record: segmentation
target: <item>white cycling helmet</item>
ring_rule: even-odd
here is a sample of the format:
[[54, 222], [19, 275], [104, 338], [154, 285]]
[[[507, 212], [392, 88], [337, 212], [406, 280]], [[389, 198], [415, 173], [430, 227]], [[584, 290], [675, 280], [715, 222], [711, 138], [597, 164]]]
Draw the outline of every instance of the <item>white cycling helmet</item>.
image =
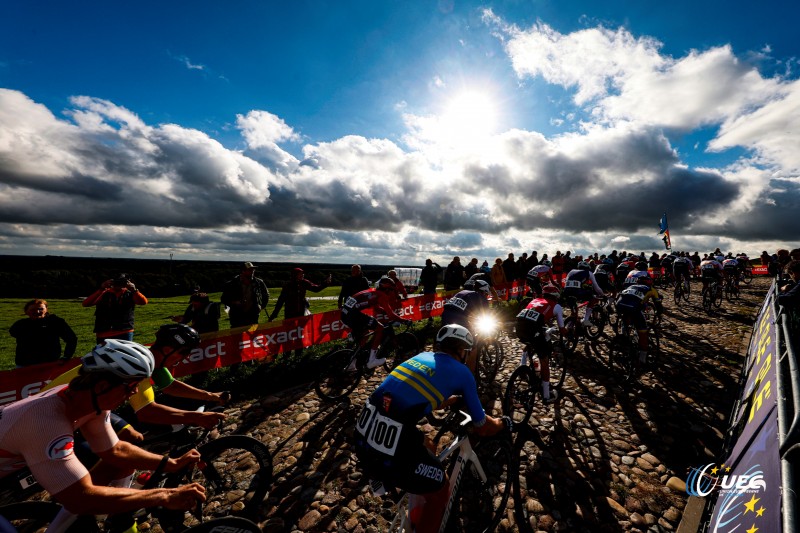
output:
[[447, 344], [453, 342], [463, 344], [465, 348], [472, 348], [474, 341], [473, 337], [467, 328], [457, 324], [450, 324], [442, 327], [438, 332], [436, 338], [436, 342], [442, 344], [442, 343]]
[[99, 344], [89, 353], [82, 357], [83, 372], [90, 373], [109, 372], [125, 380], [143, 379], [150, 377], [155, 367], [154, 357], [149, 349], [142, 345], [132, 341], [116, 339], [107, 339]]

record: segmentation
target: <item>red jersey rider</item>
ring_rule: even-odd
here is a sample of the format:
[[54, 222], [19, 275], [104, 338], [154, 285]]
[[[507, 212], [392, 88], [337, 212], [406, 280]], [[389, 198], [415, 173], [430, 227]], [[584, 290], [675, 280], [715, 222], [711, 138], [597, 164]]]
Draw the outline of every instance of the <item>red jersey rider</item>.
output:
[[[377, 359], [377, 353], [383, 334], [384, 326], [376, 318], [379, 313], [386, 315], [391, 322], [400, 322], [406, 324], [410, 323], [410, 320], [403, 319], [394, 312], [393, 307], [398, 301], [397, 291], [395, 282], [388, 277], [384, 276], [377, 283], [375, 288], [362, 291], [346, 299], [341, 310], [341, 319], [344, 324], [352, 329], [353, 336], [358, 342], [369, 330], [376, 329], [374, 335], [367, 367], [371, 369], [383, 364], [385, 359]], [[370, 308], [374, 316], [370, 316], [362, 312]]]

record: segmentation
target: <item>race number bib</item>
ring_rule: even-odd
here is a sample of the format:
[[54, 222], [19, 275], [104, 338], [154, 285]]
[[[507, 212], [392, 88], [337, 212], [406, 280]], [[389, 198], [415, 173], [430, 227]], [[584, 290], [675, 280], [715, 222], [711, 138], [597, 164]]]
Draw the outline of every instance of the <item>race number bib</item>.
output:
[[355, 307], [357, 303], [357, 300], [351, 296], [352, 297], [349, 297], [345, 300], [344, 307], [349, 308], [351, 309]]
[[580, 289], [581, 287], [581, 282], [577, 280], [567, 280], [565, 284], [565, 288], [571, 288]]
[[541, 315], [540, 313], [533, 309], [523, 309], [517, 316], [517, 318], [529, 320], [534, 321], [538, 321]]
[[632, 287], [627, 289], [626, 289], [621, 293], [624, 294], [634, 296], [641, 300], [645, 299], [645, 293], [639, 290]]
[[390, 456], [394, 456], [398, 445], [400, 436], [403, 428], [403, 424], [377, 413], [376, 407], [368, 402], [356, 423], [356, 430], [365, 437], [369, 446], [375, 450]]
[[468, 306], [467, 302], [460, 298], [455, 297], [448, 300], [447, 304], [452, 305], [456, 307], [462, 311], [464, 311]]

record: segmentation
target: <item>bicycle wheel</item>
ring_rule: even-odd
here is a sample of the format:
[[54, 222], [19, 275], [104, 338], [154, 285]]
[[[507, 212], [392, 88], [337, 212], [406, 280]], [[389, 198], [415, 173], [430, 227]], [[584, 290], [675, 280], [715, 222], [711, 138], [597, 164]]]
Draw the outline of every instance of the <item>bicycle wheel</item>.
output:
[[607, 322], [607, 317], [604, 308], [600, 305], [599, 305], [592, 309], [591, 321], [592, 325], [585, 328], [584, 329], [586, 337], [591, 340], [595, 340], [600, 337]]
[[634, 328], [630, 326], [623, 326], [620, 334], [614, 338], [611, 347], [610, 356], [614, 365], [618, 368], [620, 376], [624, 382], [628, 382], [635, 378], [636, 370], [636, 360], [638, 357], [638, 337]]
[[352, 361], [356, 354], [352, 349], [343, 348], [334, 351], [327, 355], [321, 360], [320, 369], [321, 374], [314, 384], [314, 388], [319, 396], [325, 400], [336, 401], [349, 395], [359, 382], [361, 377], [361, 370], [353, 371], [349, 369]]
[[478, 350], [478, 377], [481, 385], [485, 386], [493, 382], [498, 372], [503, 354], [502, 347], [498, 340], [489, 340], [482, 343]]
[[753, 278], [752, 271], [750, 268], [746, 268], [743, 272], [742, 276], [742, 280], [743, 280], [745, 284], [750, 284]]
[[[168, 476], [165, 485], [168, 489], [195, 482], [202, 484], [206, 489], [206, 500], [202, 513], [213, 518], [236, 516], [258, 521], [259, 510], [272, 484], [272, 458], [267, 446], [255, 438], [245, 435], [228, 435], [209, 442], [199, 447], [201, 459], [197, 466]], [[184, 525], [184, 512], [152, 512], [163, 526], [177, 528]], [[186, 526], [196, 525], [190, 522]]]
[[385, 370], [389, 372], [408, 359], [419, 353], [419, 343], [415, 335], [410, 332], [403, 332], [395, 334], [394, 340], [386, 346], [386, 349], [383, 354], [386, 359], [384, 366]]
[[558, 335], [553, 343], [553, 348], [549, 358], [550, 380], [551, 388], [561, 389], [566, 377], [569, 357], [569, 352], [566, 350], [563, 339]]
[[648, 349], [647, 364], [650, 370], [655, 370], [659, 362], [661, 351], [661, 341], [659, 327], [654, 327], [650, 329], [648, 336]]
[[683, 299], [688, 303], [689, 299], [691, 292], [691, 283], [687, 281], [684, 285], [682, 292]]
[[535, 378], [533, 370], [527, 365], [522, 365], [513, 371], [508, 381], [505, 391], [503, 401], [503, 411], [504, 415], [511, 417], [515, 424], [521, 424], [526, 425], [531, 415], [536, 395], [539, 391], [537, 390], [538, 380]]
[[575, 316], [565, 318], [564, 325], [567, 332], [563, 337], [565, 350], [569, 352], [573, 352], [576, 350], [578, 343], [578, 331], [577, 320]]
[[511, 441], [506, 435], [479, 441], [474, 449], [480, 463], [487, 477], [486, 482], [481, 482], [475, 470], [468, 466], [452, 508], [446, 530], [454, 532], [492, 533], [506, 513], [516, 471]]
[[674, 297], [674, 301], [677, 305], [681, 300], [683, 296], [683, 289], [682, 284], [678, 283], [675, 287], [673, 295]]
[[713, 303], [712, 296], [712, 290], [710, 287], [703, 292], [702, 301], [702, 306], [705, 311], [708, 315], [712, 313], [712, 307]]
[[722, 291], [719, 287], [720, 286], [716, 286], [713, 292], [713, 302], [716, 308], [720, 308], [723, 300], [723, 296]]

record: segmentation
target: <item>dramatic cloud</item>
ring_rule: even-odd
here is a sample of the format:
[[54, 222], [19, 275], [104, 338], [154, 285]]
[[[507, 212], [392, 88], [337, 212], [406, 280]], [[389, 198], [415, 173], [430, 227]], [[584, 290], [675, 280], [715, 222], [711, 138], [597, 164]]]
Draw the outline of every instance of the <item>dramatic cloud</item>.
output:
[[[407, 125], [393, 140], [350, 135], [326, 142], [309, 141], [282, 118], [264, 110], [253, 110], [234, 118], [241, 140], [231, 149], [204, 132], [174, 124], [151, 124], [119, 104], [87, 96], [74, 97], [60, 116], [18, 91], [0, 88], [0, 251], [159, 255], [165, 250], [208, 257], [300, 257], [325, 261], [420, 261], [429, 256], [505, 257], [506, 253], [632, 249], [643, 251], [662, 248], [655, 229], [661, 212], [667, 210], [684, 246], [699, 249], [723, 246], [768, 248], [770, 243], [797, 239], [799, 202], [800, 82], [762, 76], [752, 64], [736, 57], [729, 46], [692, 51], [677, 59], [663, 54], [657, 40], [599, 26], [563, 35], [541, 21], [526, 29], [507, 24], [488, 10], [483, 18], [502, 41], [518, 78], [539, 78], [570, 90], [580, 114], [545, 118], [567, 132], [547, 137], [539, 132], [514, 129], [498, 134], [468, 134], [455, 143], [446, 116], [421, 116], [410, 113], [405, 102], [395, 108]], [[683, 161], [671, 135], [685, 135], [700, 127], [713, 129], [707, 150], [723, 153], [736, 147], [744, 155], [720, 168], [694, 168]]]

